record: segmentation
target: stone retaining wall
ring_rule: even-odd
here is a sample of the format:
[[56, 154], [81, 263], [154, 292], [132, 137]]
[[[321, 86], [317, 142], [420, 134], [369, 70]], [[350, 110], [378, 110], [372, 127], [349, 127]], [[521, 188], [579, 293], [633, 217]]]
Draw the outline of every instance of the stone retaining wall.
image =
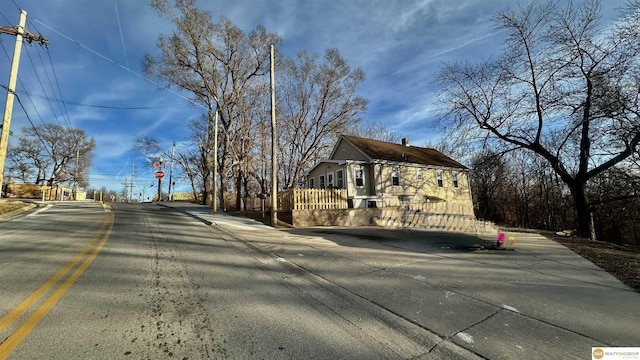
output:
[[374, 225], [384, 227], [409, 228], [432, 229], [436, 230], [460, 232], [497, 233], [497, 229], [493, 223], [478, 220], [471, 216], [455, 214], [445, 214], [427, 213], [416, 211], [403, 211], [399, 207], [351, 209], [337, 210], [292, 210], [292, 226], [297, 227], [326, 226], [365, 226]]

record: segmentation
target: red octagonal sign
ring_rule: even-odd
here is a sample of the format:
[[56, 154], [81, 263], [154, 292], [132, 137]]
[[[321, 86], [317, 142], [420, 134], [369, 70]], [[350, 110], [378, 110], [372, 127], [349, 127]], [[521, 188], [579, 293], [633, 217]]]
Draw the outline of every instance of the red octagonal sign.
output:
[[164, 171], [160, 170], [159, 170], [155, 172], [155, 175], [156, 179], [162, 179], [164, 176]]

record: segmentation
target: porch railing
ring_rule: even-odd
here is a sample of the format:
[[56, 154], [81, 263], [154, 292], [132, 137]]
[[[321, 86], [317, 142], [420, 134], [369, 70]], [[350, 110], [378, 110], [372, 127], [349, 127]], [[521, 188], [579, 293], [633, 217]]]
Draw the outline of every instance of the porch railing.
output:
[[278, 197], [279, 211], [315, 209], [348, 209], [347, 193], [345, 189], [292, 189], [278, 192]]

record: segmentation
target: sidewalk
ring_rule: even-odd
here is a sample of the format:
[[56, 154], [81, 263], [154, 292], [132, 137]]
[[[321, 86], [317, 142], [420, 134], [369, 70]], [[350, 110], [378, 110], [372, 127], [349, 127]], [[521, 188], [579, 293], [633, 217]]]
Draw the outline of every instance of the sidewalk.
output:
[[506, 235], [515, 239], [515, 250], [484, 250], [496, 240], [491, 237], [481, 238], [471, 235], [412, 230], [393, 230], [373, 227], [339, 228], [275, 229], [250, 219], [213, 213], [209, 207], [180, 203], [162, 203], [208, 224], [220, 227], [279, 259], [294, 264], [335, 284], [435, 334], [442, 340], [433, 351], [419, 359], [437, 358], [454, 344], [469, 351], [456, 351], [455, 356], [463, 358], [510, 359], [536, 358], [541, 359], [591, 359], [591, 347], [640, 346], [640, 295], [601, 269], [561, 245], [536, 234], [512, 233]]

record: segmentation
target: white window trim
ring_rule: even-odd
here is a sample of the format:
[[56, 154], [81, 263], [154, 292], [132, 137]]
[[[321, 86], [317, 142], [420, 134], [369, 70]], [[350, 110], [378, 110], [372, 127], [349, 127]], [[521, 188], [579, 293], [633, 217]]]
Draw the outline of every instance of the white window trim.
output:
[[[365, 183], [364, 170], [361, 166], [354, 168], [354, 186], [357, 188], [363, 188], [365, 187]], [[357, 175], [359, 171], [361, 175], [359, 179], [363, 180], [362, 181], [362, 184], [360, 185], [357, 184], [358, 177], [357, 176]]]
[[443, 170], [437, 170], [436, 173], [437, 186], [440, 188], [443, 188], [444, 186], [444, 177]]
[[[400, 167], [401, 166], [392, 166], [391, 169], [390, 178], [391, 176], [391, 185], [394, 186], [401, 186]], [[397, 184], [394, 184], [394, 178], [396, 178], [397, 176]], [[397, 175], [395, 176], [394, 177], [394, 172]]]

